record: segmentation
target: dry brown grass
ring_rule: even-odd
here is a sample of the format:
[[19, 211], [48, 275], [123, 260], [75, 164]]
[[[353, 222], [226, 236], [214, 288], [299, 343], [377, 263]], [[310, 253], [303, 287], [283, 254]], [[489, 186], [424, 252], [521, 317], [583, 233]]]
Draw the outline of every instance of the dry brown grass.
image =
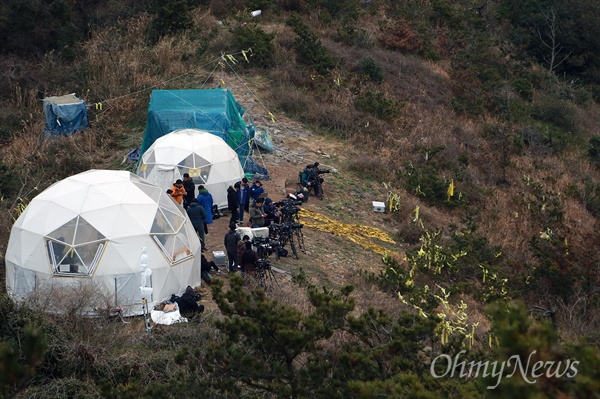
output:
[[6, 146], [0, 149], [0, 154], [3, 162], [9, 165], [33, 166], [31, 159], [31, 154], [41, 154], [40, 148], [41, 136], [44, 129], [45, 122], [43, 116], [39, 112], [35, 115], [31, 114], [31, 120], [23, 126], [22, 130], [13, 133], [10, 143]]
[[[594, 247], [596, 225], [582, 203], [563, 195], [571, 187], [582, 188], [581, 175], [596, 177], [597, 172], [579, 151], [543, 159], [525, 149], [523, 155], [511, 155], [507, 173], [509, 186], [495, 186], [499, 173], [497, 150], [483, 135], [483, 123], [499, 123], [495, 118], [468, 119], [456, 116], [449, 107], [448, 64], [420, 60], [397, 51], [359, 46], [348, 47], [333, 39], [336, 26], [318, 25], [325, 37], [322, 41], [334, 57], [345, 59], [346, 66], [328, 76], [315, 76], [295, 64], [294, 34], [288, 26], [269, 24], [267, 31], [276, 33], [277, 64], [258, 92], [261, 99], [267, 99], [273, 111], [281, 110], [323, 130], [333, 131], [347, 141], [313, 135], [308, 142], [294, 142], [314, 160], [322, 160], [314, 148], [331, 150], [344, 155], [327, 161], [352, 176], [340, 184], [340, 193], [330, 203], [343, 205], [339, 218], [351, 217], [363, 224], [380, 223], [397, 232], [404, 245], [418, 244], [420, 229], [412, 220], [414, 210], [419, 207], [421, 220], [427, 230], [446, 229], [451, 223], [460, 225], [464, 209], [451, 210], [428, 206], [415, 195], [404, 190], [394, 174], [406, 162], [422, 161], [420, 148], [442, 146], [446, 149], [436, 155], [453, 166], [461, 154], [467, 154], [469, 159], [464, 182], [456, 182], [459, 191], [464, 187], [476, 188], [479, 231], [494, 245], [501, 245], [510, 265], [535, 263], [528, 244], [528, 239], [540, 233], [540, 226], [530, 215], [526, 205], [527, 187], [523, 182], [524, 175], [543, 183], [548, 190], [560, 195], [569, 241], [574, 248]], [[85, 58], [77, 67], [84, 72], [88, 99], [105, 105], [94, 128], [72, 137], [59, 140], [59, 153], [73, 152], [79, 165], [96, 165], [99, 158], [114, 158], [115, 137], [100, 130], [109, 126], [120, 134], [129, 134], [124, 127], [131, 113], [146, 106], [150, 89], [200, 85], [192, 73], [189, 80], [170, 80], [198, 68], [197, 51], [205, 34], [219, 32], [218, 38], [209, 44], [214, 56], [229, 45], [227, 27], [217, 25], [217, 19], [228, 13], [227, 2], [212, 1], [211, 12], [195, 10], [193, 31], [175, 38], [164, 38], [151, 47], [147, 45], [147, 32], [152, 16], [145, 15], [121, 25], [95, 30], [84, 46]], [[395, 298], [391, 299], [355, 276], [355, 270], [362, 267], [382, 268], [378, 256], [364, 254], [340, 238], [312, 232], [308, 242], [314, 249], [310, 256], [323, 256], [325, 261], [317, 264], [289, 261], [292, 271], [304, 265], [312, 282], [334, 286], [350, 281], [357, 285], [357, 308], [382, 307], [392, 312], [402, 308]], [[0, 157], [4, 163], [22, 168], [39, 167], [53, 162], [48, 143], [37, 144], [43, 128], [43, 116], [36, 91], [15, 86], [9, 101], [32, 117], [27, 118], [8, 146], [0, 149]], [[376, 220], [370, 212], [360, 211], [364, 198], [347, 198], [346, 187], [365, 175], [397, 184], [395, 191], [400, 197], [400, 212]], [[389, 124], [358, 112], [353, 107], [354, 94], [372, 86], [405, 103], [398, 118]], [[376, 58], [384, 72], [384, 83], [378, 86], [363, 82], [350, 71], [366, 55]], [[280, 303], [292, 305], [306, 312], [310, 307], [304, 292], [291, 284], [283, 284], [271, 293]], [[582, 137], [588, 137], [600, 131], [600, 107], [593, 106], [578, 110]], [[11, 79], [19, 79], [19, 68], [12, 60], [2, 59], [0, 65]], [[363, 20], [367, 34], [376, 35], [381, 14]], [[471, 297], [464, 299], [474, 311], [473, 319], [481, 322], [480, 329], [484, 329], [483, 312]], [[390, 45], [410, 45], [408, 32], [397, 30]], [[44, 67], [49, 75], [61, 67], [49, 61]], [[266, 110], [254, 118], [270, 122]], [[278, 127], [291, 122], [278, 115]], [[94, 154], [93, 148], [102, 148], [104, 153]], [[223, 74], [228, 85], [233, 75]], [[310, 203], [325, 212], [335, 211]], [[65, 88], [48, 87], [39, 90], [56, 90]]]

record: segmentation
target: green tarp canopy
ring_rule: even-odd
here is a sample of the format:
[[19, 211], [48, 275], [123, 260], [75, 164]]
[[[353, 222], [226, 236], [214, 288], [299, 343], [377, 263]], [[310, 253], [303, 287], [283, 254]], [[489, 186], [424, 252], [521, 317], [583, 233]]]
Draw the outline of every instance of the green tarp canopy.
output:
[[147, 125], [140, 151], [141, 155], [160, 137], [178, 129], [190, 128], [204, 130], [222, 138], [238, 155], [240, 162], [244, 166], [251, 150], [251, 140], [254, 134], [254, 129], [249, 129], [243, 118], [245, 110], [234, 98], [231, 92], [226, 89], [203, 89], [199, 90], [153, 90], [148, 110]]

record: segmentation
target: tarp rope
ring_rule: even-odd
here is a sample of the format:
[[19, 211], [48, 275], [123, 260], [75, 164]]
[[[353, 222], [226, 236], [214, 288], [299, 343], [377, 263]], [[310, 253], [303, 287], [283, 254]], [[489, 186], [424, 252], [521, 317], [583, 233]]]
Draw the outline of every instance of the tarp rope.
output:
[[[103, 100], [95, 103], [89, 103], [88, 108], [94, 107], [99, 113], [103, 113], [107, 111], [106, 107], [102, 104], [112, 102], [121, 99], [135, 96], [139, 94], [157, 89], [173, 81], [178, 80], [186, 76], [201, 70], [210, 65], [215, 65], [209, 76], [202, 84], [201, 88], [205, 85], [223, 60], [223, 54], [217, 58], [211, 60], [199, 66], [181, 74], [170, 79], [162, 81], [159, 83], [134, 92], [108, 99]], [[232, 56], [242, 55], [248, 52], [246, 51], [242, 50], [236, 53], [230, 54]]]
[[305, 208], [301, 208], [299, 214], [302, 223], [305, 227], [312, 228], [339, 236], [347, 239], [359, 245], [364, 248], [372, 251], [383, 256], [385, 254], [390, 254], [395, 251], [389, 249], [371, 240], [377, 240], [381, 242], [392, 244], [396, 244], [395, 240], [388, 234], [382, 230], [374, 227], [355, 224], [347, 224], [337, 221], [317, 212], [311, 211]]

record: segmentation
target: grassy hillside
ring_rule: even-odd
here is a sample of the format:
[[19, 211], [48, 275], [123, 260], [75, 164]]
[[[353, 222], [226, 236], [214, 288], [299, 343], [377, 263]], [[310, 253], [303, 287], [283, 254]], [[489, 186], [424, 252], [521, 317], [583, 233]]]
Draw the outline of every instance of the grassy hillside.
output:
[[[28, 38], [22, 16], [14, 14], [17, 0], [1, 15], [14, 22], [0, 24], [0, 31], [11, 28], [16, 34], [2, 43], [0, 98], [0, 257], [2, 261], [13, 221], [34, 196], [54, 181], [91, 168], [123, 169], [132, 166], [122, 162], [128, 151], [140, 145], [151, 89], [229, 87], [259, 125], [271, 131], [279, 151], [264, 158], [278, 180], [271, 183], [278, 192], [307, 160], [317, 160], [341, 171], [328, 180], [328, 199], [309, 208], [342, 223], [374, 225], [390, 233], [397, 244], [385, 244], [389, 255], [359, 250], [339, 236], [311, 230], [312, 256], [327, 260], [319, 264], [306, 259], [288, 264], [296, 282], [284, 288], [300, 298], [300, 314], [335, 324], [330, 334], [311, 330], [313, 340], [289, 362], [304, 372], [259, 387], [257, 374], [237, 387], [249, 397], [277, 397], [278, 387], [290, 388], [280, 396], [304, 397], [294, 381], [303, 380], [313, 393], [334, 398], [332, 391], [320, 391], [308, 363], [338, 354], [358, 336], [362, 345], [377, 347], [372, 335], [393, 325], [405, 332], [388, 339], [386, 347], [397, 340], [416, 342], [416, 347], [382, 354], [385, 372], [342, 377], [340, 369], [328, 370], [328, 382], [347, 386], [343, 394], [371, 398], [366, 392], [385, 392], [392, 397], [404, 397], [393, 389], [406, 385], [410, 391], [457, 397], [488, 395], [479, 382], [457, 391], [456, 380], [431, 380], [422, 358], [463, 347], [500, 359], [535, 348], [549, 348], [543, 360], [567, 357], [552, 344], [586, 341], [591, 347], [570, 347], [567, 355], [598, 362], [599, 292], [598, 218], [600, 211], [600, 109], [596, 103], [598, 72], [593, 68], [595, 39], [583, 44], [574, 27], [594, 27], [600, 8], [591, 2], [456, 2], [421, 1], [396, 2], [320, 1], [313, 3], [286, 1], [150, 1], [145, 8], [133, 1], [102, 5], [80, 3], [81, 11], [60, 1], [62, 26], [40, 23]], [[41, 97], [76, 92], [88, 102], [92, 126], [76, 136], [41, 141], [44, 124]], [[172, 366], [171, 377], [184, 373], [179, 390], [193, 385], [199, 377], [190, 357], [173, 361], [167, 350], [186, 352], [188, 342], [210, 348], [218, 328], [239, 328], [208, 319], [198, 337], [188, 329], [158, 332], [172, 343], [142, 362], [149, 368]], [[328, 299], [348, 321], [344, 283], [354, 283], [353, 316], [373, 322], [373, 330], [361, 331], [359, 322], [342, 326], [330, 320], [316, 294], [301, 287], [312, 284], [342, 291]], [[71, 390], [85, 377], [96, 381], [97, 396], [107, 371], [97, 367], [82, 373], [47, 359]], [[117, 353], [98, 354], [101, 338], [84, 329], [93, 343], [83, 348], [109, 369], [117, 367]], [[205, 373], [220, 372], [231, 353], [215, 352], [196, 354], [212, 366]], [[381, 218], [369, 212], [370, 201], [388, 197], [395, 209]], [[151, 381], [141, 374], [129, 381], [120, 375], [111, 379], [138, 393]], [[119, 349], [141, 344], [140, 324], [125, 331]], [[218, 287], [214, 294], [225, 319], [241, 320], [248, 314], [228, 309]], [[584, 397], [554, 380], [539, 390]], [[507, 316], [487, 308], [496, 301], [508, 308], [514, 300], [523, 304]], [[69, 348], [62, 356], [86, 357], [54, 335], [51, 348]], [[371, 307], [393, 315], [392, 321], [361, 313]], [[228, 393], [226, 380], [211, 386], [214, 398]], [[409, 357], [410, 367], [395, 364], [399, 352]], [[130, 349], [128, 358], [145, 358], [144, 350]], [[36, 46], [50, 31], [60, 39]], [[228, 302], [240, 301], [243, 294], [232, 290]], [[349, 265], [343, 276], [330, 262]], [[286, 290], [274, 298], [290, 306]], [[124, 398], [124, 392], [107, 390], [101, 394]], [[412, 325], [400, 316], [400, 310], [412, 313]], [[587, 19], [574, 17], [585, 3]], [[256, 8], [263, 11], [256, 19], [249, 15]], [[522, 329], [512, 331], [510, 316]], [[53, 374], [46, 368], [40, 382]], [[70, 319], [53, 323], [80, 323]], [[256, 307], [268, 306], [258, 298]], [[490, 344], [499, 337], [501, 347]]]

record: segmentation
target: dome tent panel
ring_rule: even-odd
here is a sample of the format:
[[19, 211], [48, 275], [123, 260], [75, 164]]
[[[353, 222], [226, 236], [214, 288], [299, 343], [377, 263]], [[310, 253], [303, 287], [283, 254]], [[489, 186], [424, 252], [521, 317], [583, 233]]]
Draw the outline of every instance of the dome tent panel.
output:
[[[156, 147], [155, 153], [156, 163], [165, 163], [160, 161], [167, 159], [170, 160], [177, 160], [176, 166], [178, 165], [187, 158], [191, 156], [189, 150], [184, 147], [171, 146], [169, 147]], [[189, 163], [189, 167], [193, 167], [193, 159], [190, 159]]]
[[[30, 203], [18, 219], [15, 225], [22, 220], [22, 224], [18, 227], [40, 234], [45, 235], [55, 230], [64, 224], [66, 220], [70, 220], [74, 218], [78, 215], [78, 212], [64, 207], [58, 204], [51, 203], [47, 201], [37, 201], [33, 204]], [[48, 207], [52, 206], [52, 212], [48, 212]], [[31, 206], [31, 213], [29, 210]]]
[[147, 212], [153, 213], [157, 209], [152, 205], [142, 205], [128, 204], [126, 205], [114, 206], [87, 212], [83, 215], [92, 225], [97, 227], [104, 236], [113, 238], [138, 234], [148, 231], [153, 221], [146, 217]]
[[[85, 297], [90, 303], [87, 310], [100, 306], [122, 306], [125, 315], [142, 314], [142, 308], [139, 290], [141, 281], [140, 256], [142, 247], [146, 247], [149, 261], [147, 267], [153, 271], [152, 286], [154, 293], [150, 306], [175, 294], [181, 294], [188, 285], [195, 286], [200, 283], [199, 240], [184, 214], [161, 189], [128, 172], [122, 171], [102, 171], [92, 170], [65, 179], [72, 188], [73, 181], [81, 184], [80, 189], [70, 191], [76, 205], [81, 204], [80, 197], [84, 197], [82, 208], [85, 212], [71, 210], [64, 212], [68, 204], [61, 198], [61, 205], [53, 203], [51, 193], [60, 196], [61, 181], [52, 186], [59, 188], [49, 193], [43, 192], [43, 201], [35, 197], [12, 228], [6, 254], [7, 293], [15, 299], [33, 301], [35, 296], [47, 297], [45, 307], [54, 312], [62, 312], [61, 301], [68, 300], [67, 290], [89, 289], [98, 294], [98, 298]], [[186, 254], [173, 261], [168, 261], [150, 231], [156, 215], [163, 207], [167, 213], [180, 212], [170, 216], [176, 231], [165, 233], [174, 243], [172, 249]], [[103, 207], [97, 200], [97, 192], [128, 192], [123, 198], [124, 204], [110, 204]], [[68, 265], [74, 267], [67, 270], [67, 263], [55, 263], [67, 258], [56, 259], [49, 252], [60, 249], [59, 241], [71, 255]], [[76, 229], [70, 240], [58, 240], [61, 226], [66, 226]], [[44, 222], [42, 228], [36, 221], [47, 214], [55, 215], [52, 223]], [[27, 218], [28, 210], [37, 208], [42, 201], [47, 212], [35, 212]], [[174, 281], [164, 281], [158, 276], [166, 276]], [[159, 197], [154, 202], [151, 197]]]
[[[237, 154], [220, 138], [205, 131], [194, 129], [177, 130], [157, 139], [147, 151], [142, 155], [140, 164], [137, 171], [138, 175], [143, 176], [166, 191], [176, 179], [182, 179], [183, 173], [189, 173], [195, 185], [203, 184], [213, 197], [213, 203], [222, 209], [227, 207], [227, 187], [239, 181], [245, 176]], [[161, 149], [174, 147], [185, 149], [186, 153], [185, 157], [180, 157], [178, 152], [177, 158], [171, 159], [164, 157], [168, 152]], [[181, 166], [182, 162], [188, 165], [191, 158], [194, 162], [195, 167], [191, 168]], [[152, 165], [148, 163], [154, 154], [156, 164]], [[209, 164], [199, 165], [206, 162]]]

